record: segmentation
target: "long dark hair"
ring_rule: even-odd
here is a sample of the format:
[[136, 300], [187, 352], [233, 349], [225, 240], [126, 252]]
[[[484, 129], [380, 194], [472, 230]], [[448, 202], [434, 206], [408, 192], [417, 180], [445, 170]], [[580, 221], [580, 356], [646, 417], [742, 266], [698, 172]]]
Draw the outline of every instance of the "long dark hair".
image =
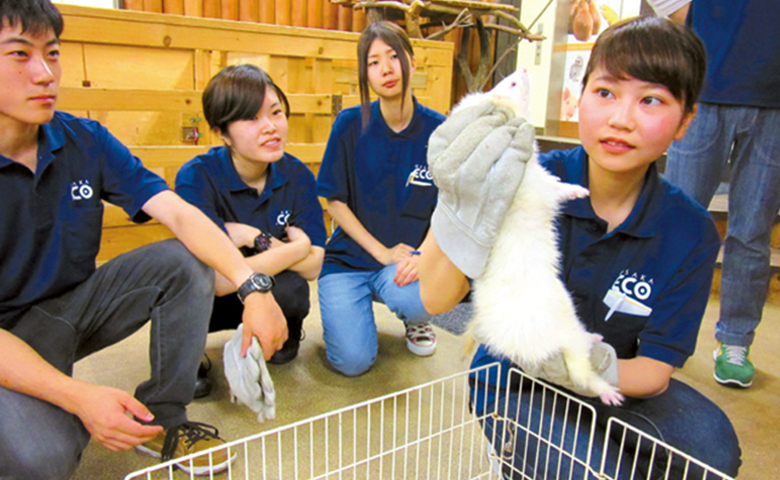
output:
[[[369, 50], [374, 40], [381, 39], [399, 55], [402, 71], [402, 90], [405, 94], [409, 87], [411, 66], [409, 59], [414, 57], [413, 47], [405, 31], [394, 23], [387, 21], [380, 21], [367, 26], [361, 35], [358, 44], [358, 64], [362, 125], [364, 129], [369, 125], [371, 114], [367, 69], [368, 69], [368, 56]], [[401, 105], [403, 109], [403, 98]]]

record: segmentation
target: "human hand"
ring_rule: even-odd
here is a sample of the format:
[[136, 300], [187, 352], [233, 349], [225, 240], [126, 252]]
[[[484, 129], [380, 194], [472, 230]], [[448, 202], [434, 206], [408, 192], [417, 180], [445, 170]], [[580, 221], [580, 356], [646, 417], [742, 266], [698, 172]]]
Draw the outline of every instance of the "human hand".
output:
[[310, 238], [306, 234], [301, 228], [293, 226], [288, 226], [284, 229], [287, 233], [287, 236], [290, 243], [295, 242], [306, 242], [310, 247], [311, 245]]
[[394, 277], [394, 281], [399, 287], [403, 287], [418, 280], [418, 263], [420, 258], [418, 254], [412, 254], [398, 262], [396, 268], [396, 273]]
[[437, 204], [431, 220], [431, 229], [440, 248], [465, 275], [477, 279], [483, 272], [487, 257], [522, 179], [526, 162], [534, 153], [535, 131], [533, 125], [504, 107], [494, 105], [490, 102], [482, 102], [457, 111], [435, 130], [429, 140], [428, 163], [439, 191]]
[[112, 451], [122, 451], [149, 441], [164, 429], [158, 425], [144, 425], [132, 419], [127, 413], [147, 422], [152, 421], [154, 417], [144, 405], [128, 393], [111, 387], [97, 386], [84, 383], [80, 386], [76, 403], [77, 407], [73, 413], [78, 416], [94, 440]]
[[[535, 365], [528, 366], [520, 365], [526, 373], [533, 377], [543, 379], [586, 397], [598, 397], [599, 393], [575, 384], [572, 380], [568, 369], [560, 351], [554, 357], [540, 365]], [[600, 340], [600, 335], [599, 340], [592, 345], [589, 358], [592, 369], [612, 386], [619, 386], [617, 354], [612, 346]]]
[[281, 349], [288, 336], [287, 322], [279, 306], [270, 292], [266, 293], [255, 292], [246, 296], [244, 302], [243, 323], [244, 327], [240, 355], [245, 357], [253, 336], [260, 342], [265, 360], [269, 360], [274, 353]]
[[244, 246], [254, 248], [254, 239], [262, 232], [257, 228], [246, 224], [230, 222], [226, 222], [225, 225], [228, 235], [235, 245], [240, 248]]
[[411, 253], [414, 249], [410, 246], [403, 243], [400, 243], [389, 249], [385, 248], [385, 249], [377, 260], [381, 263], [386, 266], [398, 263], [411, 255]]

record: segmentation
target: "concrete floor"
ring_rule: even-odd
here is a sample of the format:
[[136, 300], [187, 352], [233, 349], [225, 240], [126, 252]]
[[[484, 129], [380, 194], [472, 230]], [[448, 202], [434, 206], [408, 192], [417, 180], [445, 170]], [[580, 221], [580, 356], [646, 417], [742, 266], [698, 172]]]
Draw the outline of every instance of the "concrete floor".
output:
[[[383, 305], [375, 306], [379, 334], [379, 357], [373, 369], [359, 378], [346, 378], [335, 373], [326, 366], [316, 296], [313, 294], [312, 311], [305, 324], [307, 334], [297, 359], [288, 365], [269, 367], [277, 392], [277, 419], [259, 425], [250, 409], [229, 403], [227, 386], [221, 373], [221, 348], [232, 332], [222, 332], [210, 335], [207, 350], [215, 365], [212, 375], [216, 389], [208, 398], [194, 402], [189, 408], [190, 419], [216, 425], [224, 438], [231, 440], [242, 438], [316, 415], [464, 371], [468, 368], [470, 358], [466, 351], [467, 339], [439, 330], [439, 349], [433, 357], [417, 358], [405, 349], [402, 326]], [[700, 390], [724, 409], [735, 425], [743, 449], [743, 465], [738, 478], [750, 480], [777, 478], [780, 467], [779, 442], [780, 416], [777, 407], [780, 396], [780, 350], [774, 348], [780, 341], [780, 307], [768, 304], [751, 354], [758, 371], [754, 385], [750, 390], [737, 390], [721, 387], [712, 380], [713, 327], [717, 318], [719, 305], [717, 300], [711, 300], [706, 313], [696, 354], [676, 376]], [[82, 361], [76, 367], [76, 377], [89, 381], [133, 391], [134, 386], [145, 378], [148, 366], [146, 351], [148, 331], [144, 329], [121, 343]], [[154, 460], [129, 452], [113, 453], [93, 443], [87, 449], [74, 479], [115, 479], [154, 464]]]

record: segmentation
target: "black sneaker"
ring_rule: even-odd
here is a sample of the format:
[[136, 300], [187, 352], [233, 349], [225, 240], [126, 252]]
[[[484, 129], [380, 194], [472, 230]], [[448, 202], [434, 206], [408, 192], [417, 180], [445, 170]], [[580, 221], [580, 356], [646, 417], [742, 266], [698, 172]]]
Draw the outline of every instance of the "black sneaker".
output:
[[302, 328], [298, 336], [290, 336], [281, 349], [275, 352], [268, 363], [279, 365], [288, 363], [297, 357], [300, 343], [305, 337], [305, 332]]
[[204, 353], [204, 358], [201, 362], [198, 369], [196, 381], [195, 383], [194, 398], [197, 399], [205, 397], [209, 395], [212, 389], [212, 385], [210, 380], [208, 377], [208, 372], [212, 369], [212, 364], [208, 356]]

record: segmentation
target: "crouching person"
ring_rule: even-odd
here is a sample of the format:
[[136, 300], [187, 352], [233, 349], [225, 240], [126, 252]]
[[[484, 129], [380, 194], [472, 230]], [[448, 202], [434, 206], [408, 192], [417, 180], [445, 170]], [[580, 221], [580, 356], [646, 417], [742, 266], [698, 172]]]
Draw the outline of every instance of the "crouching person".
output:
[[[283, 347], [271, 357], [270, 363], [279, 364], [290, 362], [296, 357], [302, 335], [303, 322], [310, 309], [308, 280], [316, 280], [322, 266], [326, 236], [322, 208], [318, 200], [314, 175], [305, 164], [285, 151], [288, 129], [289, 104], [283, 92], [264, 71], [253, 65], [228, 66], [211, 79], [203, 93], [203, 108], [205, 119], [225, 144], [191, 160], [180, 169], [176, 179], [176, 192], [184, 199], [196, 206], [228, 233], [234, 244], [233, 251], [240, 247], [254, 271], [274, 276], [275, 284], [273, 294], [286, 318], [289, 336]], [[218, 275], [209, 332], [237, 328], [241, 321], [241, 303], [234, 284]], [[207, 394], [210, 389], [206, 368], [200, 368], [195, 397]]]
[[[245, 352], [254, 334], [269, 357], [284, 344], [288, 333], [281, 310], [269, 293], [253, 293], [252, 270], [228, 238], [202, 213], [169, 191], [164, 181], [146, 169], [136, 157], [97, 122], [54, 111], [62, 69], [58, 62], [62, 17], [49, 0], [0, 0], [0, 189], [5, 193], [0, 208], [0, 403], [5, 411], [0, 417], [0, 479], [62, 479], [71, 477], [90, 438], [115, 451], [133, 448], [166, 460], [224, 444], [216, 428], [187, 420], [186, 406], [192, 399], [196, 373], [205, 343], [214, 293], [214, 269], [244, 292]], [[151, 377], [137, 388], [134, 396], [114, 388], [88, 384], [71, 377], [73, 364], [81, 358], [123, 340], [151, 319], [150, 349]], [[99, 250], [104, 199], [122, 207], [136, 222], [156, 218], [180, 238], [151, 245], [123, 254], [96, 270], [94, 261]], [[197, 475], [225, 469], [236, 456], [224, 450], [201, 462], [183, 463], [182, 468]]]

